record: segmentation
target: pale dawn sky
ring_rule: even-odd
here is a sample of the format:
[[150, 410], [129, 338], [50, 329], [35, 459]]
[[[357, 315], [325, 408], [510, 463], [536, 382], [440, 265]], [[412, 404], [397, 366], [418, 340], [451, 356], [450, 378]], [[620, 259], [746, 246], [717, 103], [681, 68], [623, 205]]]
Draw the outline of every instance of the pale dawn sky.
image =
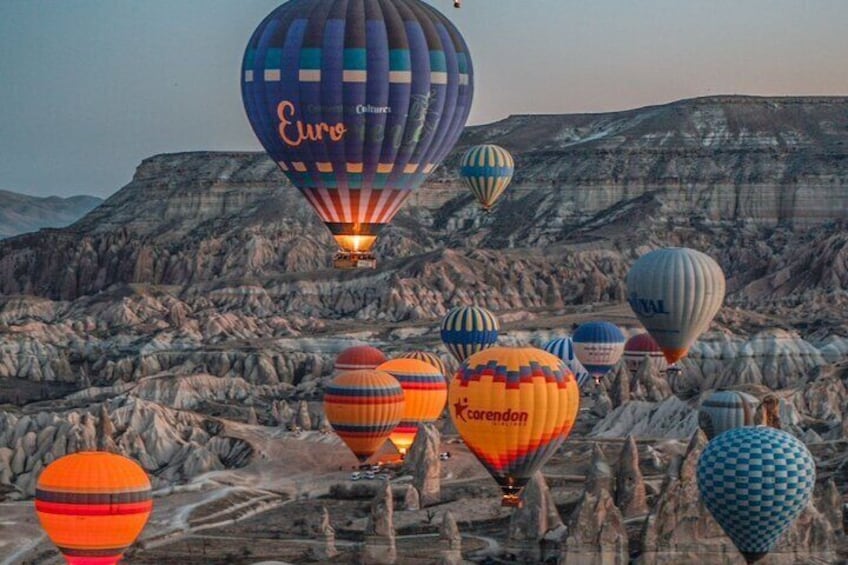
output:
[[[196, 150], [261, 150], [246, 119], [240, 97], [239, 74], [243, 49], [255, 26], [281, 1], [277, 0], [0, 0], [0, 189], [41, 196], [84, 194], [107, 196], [128, 182], [141, 159], [159, 153]], [[804, 95], [848, 95], [848, 0], [464, 0], [462, 10], [452, 9], [452, 0], [427, 0], [447, 14], [464, 33], [475, 64], [476, 90], [470, 124], [494, 121], [513, 113], [596, 112], [631, 108], [709, 94]]]

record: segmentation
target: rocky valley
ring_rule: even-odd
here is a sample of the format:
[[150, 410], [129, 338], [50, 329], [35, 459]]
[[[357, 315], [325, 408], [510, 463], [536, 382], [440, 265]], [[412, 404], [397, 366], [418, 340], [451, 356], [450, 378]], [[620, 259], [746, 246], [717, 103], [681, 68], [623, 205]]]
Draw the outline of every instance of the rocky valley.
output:
[[[707, 440], [698, 431], [697, 409], [704, 395], [717, 387], [778, 396], [783, 427], [805, 442], [817, 459], [816, 497], [767, 563], [839, 563], [848, 559], [844, 520], [848, 470], [848, 98], [710, 97], [609, 114], [512, 116], [496, 123], [468, 128], [451, 157], [411, 199], [380, 238], [377, 270], [332, 271], [333, 240], [303, 199], [265, 155], [250, 153], [186, 153], [153, 156], [139, 165], [132, 182], [68, 228], [45, 229], [0, 241], [0, 562], [58, 563], [34, 521], [31, 501], [38, 472], [57, 457], [82, 449], [110, 449], [136, 458], [154, 481], [157, 511], [129, 563], [253, 563], [265, 560], [339, 562], [399, 555], [402, 563], [498, 562], [509, 557], [527, 562], [614, 563], [744, 562], [699, 501], [692, 473]], [[633, 372], [622, 363], [598, 386], [584, 392], [576, 430], [526, 492], [525, 507], [513, 514], [497, 506], [497, 489], [445, 419], [420, 442], [416, 456], [388, 482], [348, 480], [355, 460], [330, 430], [320, 402], [338, 352], [359, 342], [376, 345], [390, 356], [415, 349], [435, 350], [452, 363], [439, 341], [439, 321], [451, 306], [474, 303], [492, 310], [502, 322], [501, 343], [538, 345], [586, 320], [607, 319], [631, 335], [641, 330], [626, 302], [624, 277], [636, 257], [662, 246], [690, 246], [714, 256], [727, 275], [728, 291], [722, 310], [672, 379], [646, 365]], [[457, 176], [463, 149], [482, 142], [501, 144], [516, 158], [516, 178], [491, 214], [481, 212]]]

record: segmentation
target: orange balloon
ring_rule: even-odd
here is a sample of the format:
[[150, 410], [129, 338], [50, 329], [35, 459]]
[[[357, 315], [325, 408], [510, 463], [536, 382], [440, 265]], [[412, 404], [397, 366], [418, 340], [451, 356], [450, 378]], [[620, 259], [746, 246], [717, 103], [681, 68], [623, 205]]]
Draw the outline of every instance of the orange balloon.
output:
[[465, 443], [499, 484], [504, 494], [502, 502], [503, 506], [518, 506], [520, 492], [532, 476], [552, 455], [568, 436], [578, 415], [580, 394], [576, 378], [558, 357], [537, 348], [492, 347], [468, 357], [450, 382], [449, 403], [452, 420]]
[[80, 452], [58, 459], [45, 468], [38, 479], [35, 501], [35, 509], [43, 528], [71, 565], [104, 565], [117, 563], [143, 530], [152, 510], [152, 493], [149, 478], [141, 466], [129, 458], [106, 452]]
[[394, 359], [382, 364], [376, 369], [387, 372], [397, 379], [404, 391], [405, 407], [402, 420], [392, 433], [389, 438], [401, 454], [404, 456], [413, 443], [418, 431], [418, 424], [435, 422], [443, 411], [447, 398], [447, 386], [444, 375], [431, 364], [415, 359]]
[[415, 359], [421, 360], [430, 364], [440, 371], [441, 374], [445, 376], [446, 380], [449, 379], [449, 371], [447, 366], [441, 358], [437, 354], [426, 351], [412, 351], [399, 355], [398, 358]]
[[324, 408], [326, 416], [334, 430], [362, 463], [377, 452], [401, 420], [404, 410], [404, 392], [397, 380], [386, 372], [375, 370], [342, 371], [325, 389], [324, 398]]

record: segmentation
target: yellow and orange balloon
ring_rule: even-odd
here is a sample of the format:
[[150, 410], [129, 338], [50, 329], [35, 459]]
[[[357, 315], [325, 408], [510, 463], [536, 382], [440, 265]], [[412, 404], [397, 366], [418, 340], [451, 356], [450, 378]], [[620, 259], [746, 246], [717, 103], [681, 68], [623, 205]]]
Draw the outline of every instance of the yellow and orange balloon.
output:
[[418, 431], [418, 424], [435, 422], [443, 411], [447, 398], [447, 386], [444, 375], [430, 363], [415, 359], [398, 358], [388, 361], [376, 368], [391, 374], [400, 384], [404, 393], [405, 406], [402, 420], [389, 437], [401, 455], [405, 455], [414, 441]]
[[392, 376], [384, 371], [372, 370], [343, 371], [325, 388], [324, 401], [324, 409], [328, 420], [336, 433], [351, 450], [362, 463], [376, 453], [401, 421], [404, 411], [404, 392], [399, 382]]
[[466, 444], [502, 488], [504, 506], [520, 506], [520, 491], [569, 435], [578, 414], [580, 393], [576, 378], [558, 357], [537, 348], [492, 347], [470, 356], [451, 380], [449, 390], [449, 408], [455, 425]]
[[58, 459], [46, 467], [38, 479], [35, 500], [35, 509], [43, 528], [70, 565], [109, 565], [117, 563], [143, 530], [152, 510], [151, 484], [146, 473], [135, 461], [119, 455], [105, 452], [80, 452]]

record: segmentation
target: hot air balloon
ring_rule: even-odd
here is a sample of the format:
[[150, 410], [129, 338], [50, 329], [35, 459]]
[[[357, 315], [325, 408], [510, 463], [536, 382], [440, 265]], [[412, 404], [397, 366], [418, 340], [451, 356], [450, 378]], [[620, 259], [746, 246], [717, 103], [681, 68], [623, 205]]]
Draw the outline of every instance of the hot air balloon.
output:
[[253, 130], [271, 158], [298, 188], [332, 233], [340, 249], [333, 264], [339, 268], [372, 267], [377, 263], [370, 252], [382, 228], [389, 223], [407, 198], [446, 157], [461, 133], [470, 111], [473, 93], [473, 70], [469, 51], [460, 33], [444, 15], [422, 0], [395, 0], [386, 3], [369, 0], [291, 0], [276, 8], [255, 30], [244, 53], [241, 84], [244, 107]]
[[399, 355], [398, 358], [405, 359], [416, 359], [428, 363], [437, 369], [441, 374], [445, 376], [446, 381], [449, 379], [450, 373], [445, 363], [437, 354], [425, 351], [412, 351]]
[[613, 368], [623, 354], [625, 339], [624, 335], [616, 325], [602, 321], [592, 321], [580, 325], [572, 337], [576, 356], [586, 369], [597, 381]]
[[702, 401], [698, 414], [699, 425], [710, 440], [729, 429], [754, 425], [754, 418], [759, 401], [755, 396], [739, 391], [715, 391]]
[[469, 356], [494, 345], [498, 339], [499, 323], [493, 313], [481, 307], [472, 306], [454, 308], [448, 312], [442, 322], [441, 329], [441, 339], [456, 359], [461, 363]]
[[574, 349], [572, 338], [567, 336], [549, 340], [543, 347], [544, 350], [560, 358], [576, 377], [579, 387], [582, 388], [588, 384], [590, 377], [589, 373], [577, 358]]
[[135, 461], [119, 455], [105, 452], [80, 452], [59, 458], [46, 467], [38, 478], [35, 499], [35, 509], [43, 528], [70, 565], [104, 565], [118, 563], [125, 552], [141, 533], [152, 511], [152, 499], [151, 484], [146, 473]]
[[510, 153], [498, 145], [486, 144], [471, 147], [462, 157], [460, 174], [466, 184], [485, 211], [489, 212], [511, 181], [514, 171], [514, 162]]
[[401, 455], [405, 455], [412, 444], [418, 432], [418, 424], [435, 422], [443, 411], [447, 398], [447, 386], [444, 375], [431, 364], [415, 359], [394, 359], [382, 364], [377, 369], [393, 376], [400, 384], [404, 393], [405, 408], [401, 422], [392, 432], [389, 438]]
[[328, 420], [336, 433], [345, 443], [362, 463], [377, 452], [400, 422], [404, 413], [404, 392], [397, 380], [386, 372], [374, 370], [357, 370], [340, 372], [325, 389], [324, 398], [324, 410]]
[[781, 535], [799, 515], [810, 499], [815, 482], [815, 463], [810, 453], [803, 443], [788, 433], [765, 426], [735, 428], [721, 434], [709, 442], [700, 457], [697, 470], [697, 481], [701, 497], [707, 508], [749, 563], [754, 563], [766, 555], [773, 547]]
[[387, 360], [386, 356], [378, 348], [363, 345], [359, 346], [350, 347], [342, 351], [337, 357], [334, 364], [334, 370], [337, 372], [344, 371], [374, 369]]
[[719, 265], [708, 255], [688, 248], [665, 248], [653, 251], [639, 258], [630, 269], [627, 276], [628, 301], [635, 314], [661, 348], [668, 362], [672, 364], [683, 358], [699, 335], [708, 328], [713, 318], [721, 307], [725, 292], [725, 277]]
[[638, 371], [647, 356], [651, 365], [659, 371], [662, 372], [666, 371], [668, 365], [663, 353], [656, 341], [647, 333], [643, 333], [630, 337], [625, 344], [623, 358], [628, 368], [632, 373]]
[[560, 446], [569, 434], [578, 414], [580, 392], [573, 375], [558, 357], [536, 348], [493, 347], [470, 356], [451, 380], [449, 390], [449, 407], [454, 424], [466, 444], [501, 487], [504, 506], [519, 506], [520, 492], [534, 474]]

